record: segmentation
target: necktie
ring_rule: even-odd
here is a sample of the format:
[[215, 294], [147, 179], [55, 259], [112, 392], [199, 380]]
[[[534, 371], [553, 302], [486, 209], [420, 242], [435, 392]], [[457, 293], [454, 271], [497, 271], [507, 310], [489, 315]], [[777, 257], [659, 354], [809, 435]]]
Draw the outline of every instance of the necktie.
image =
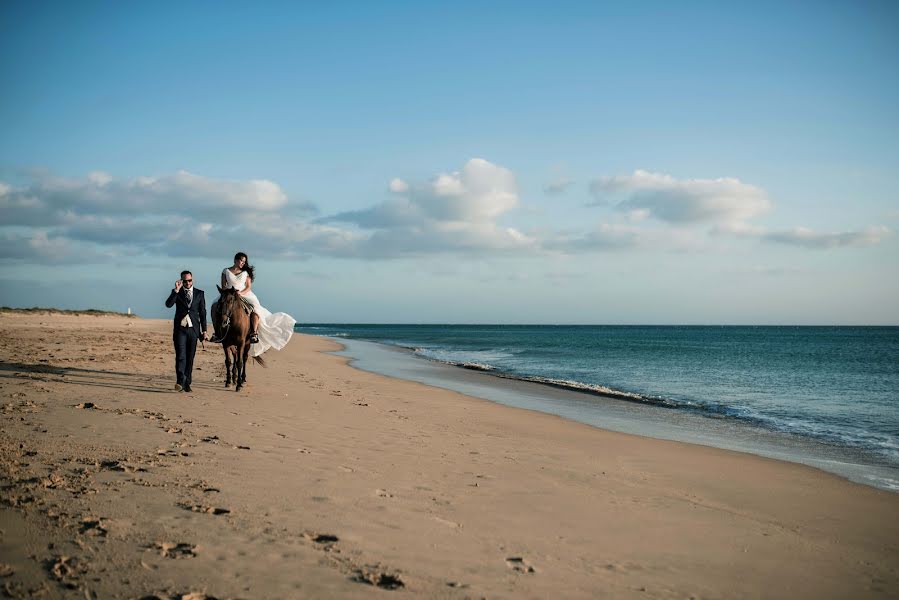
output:
[[187, 290], [187, 304], [189, 308], [192, 303], [192, 289], [188, 289], [190, 290]]

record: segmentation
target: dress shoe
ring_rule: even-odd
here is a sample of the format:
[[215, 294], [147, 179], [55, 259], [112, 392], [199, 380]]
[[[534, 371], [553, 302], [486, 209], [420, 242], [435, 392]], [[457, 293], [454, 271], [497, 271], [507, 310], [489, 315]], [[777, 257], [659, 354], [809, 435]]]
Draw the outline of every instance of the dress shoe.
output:
[[192, 390], [190, 386], [188, 385], [184, 385], [183, 387], [183, 391], [186, 392], [192, 392]]
[[178, 391], [182, 391], [182, 385], [178, 383], [176, 383], [174, 387], [175, 390]]

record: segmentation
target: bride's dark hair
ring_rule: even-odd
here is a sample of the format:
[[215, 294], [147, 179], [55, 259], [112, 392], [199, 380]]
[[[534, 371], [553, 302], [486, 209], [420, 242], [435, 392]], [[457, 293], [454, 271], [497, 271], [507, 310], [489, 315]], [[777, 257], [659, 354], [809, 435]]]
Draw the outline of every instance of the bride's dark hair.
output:
[[255, 282], [256, 278], [254, 272], [254, 267], [250, 265], [247, 254], [239, 252], [235, 255], [234, 259], [235, 265], [241, 257], [246, 261], [242, 270], [242, 271], [247, 272], [249, 277]]

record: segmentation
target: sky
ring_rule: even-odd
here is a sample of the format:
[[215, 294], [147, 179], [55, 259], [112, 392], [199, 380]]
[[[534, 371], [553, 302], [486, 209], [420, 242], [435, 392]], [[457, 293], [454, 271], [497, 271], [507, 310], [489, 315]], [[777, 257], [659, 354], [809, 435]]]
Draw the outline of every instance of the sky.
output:
[[182, 268], [212, 297], [222, 269], [242, 250], [257, 269], [253, 289], [267, 309], [291, 313], [299, 322], [681, 324], [899, 324], [899, 5], [892, 2], [346, 2], [232, 3], [6, 2], [0, 11], [0, 305], [131, 310], [145, 317], [171, 316], [163, 303]]

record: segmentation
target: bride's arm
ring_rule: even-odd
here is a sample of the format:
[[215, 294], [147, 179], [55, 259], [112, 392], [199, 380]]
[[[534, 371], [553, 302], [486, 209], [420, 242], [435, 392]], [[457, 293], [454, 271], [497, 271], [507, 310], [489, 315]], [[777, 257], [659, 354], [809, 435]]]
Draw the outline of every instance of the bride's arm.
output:
[[238, 291], [239, 295], [245, 295], [251, 291], [252, 289], [252, 280], [253, 279], [248, 276], [247, 275], [245, 286], [242, 291]]

